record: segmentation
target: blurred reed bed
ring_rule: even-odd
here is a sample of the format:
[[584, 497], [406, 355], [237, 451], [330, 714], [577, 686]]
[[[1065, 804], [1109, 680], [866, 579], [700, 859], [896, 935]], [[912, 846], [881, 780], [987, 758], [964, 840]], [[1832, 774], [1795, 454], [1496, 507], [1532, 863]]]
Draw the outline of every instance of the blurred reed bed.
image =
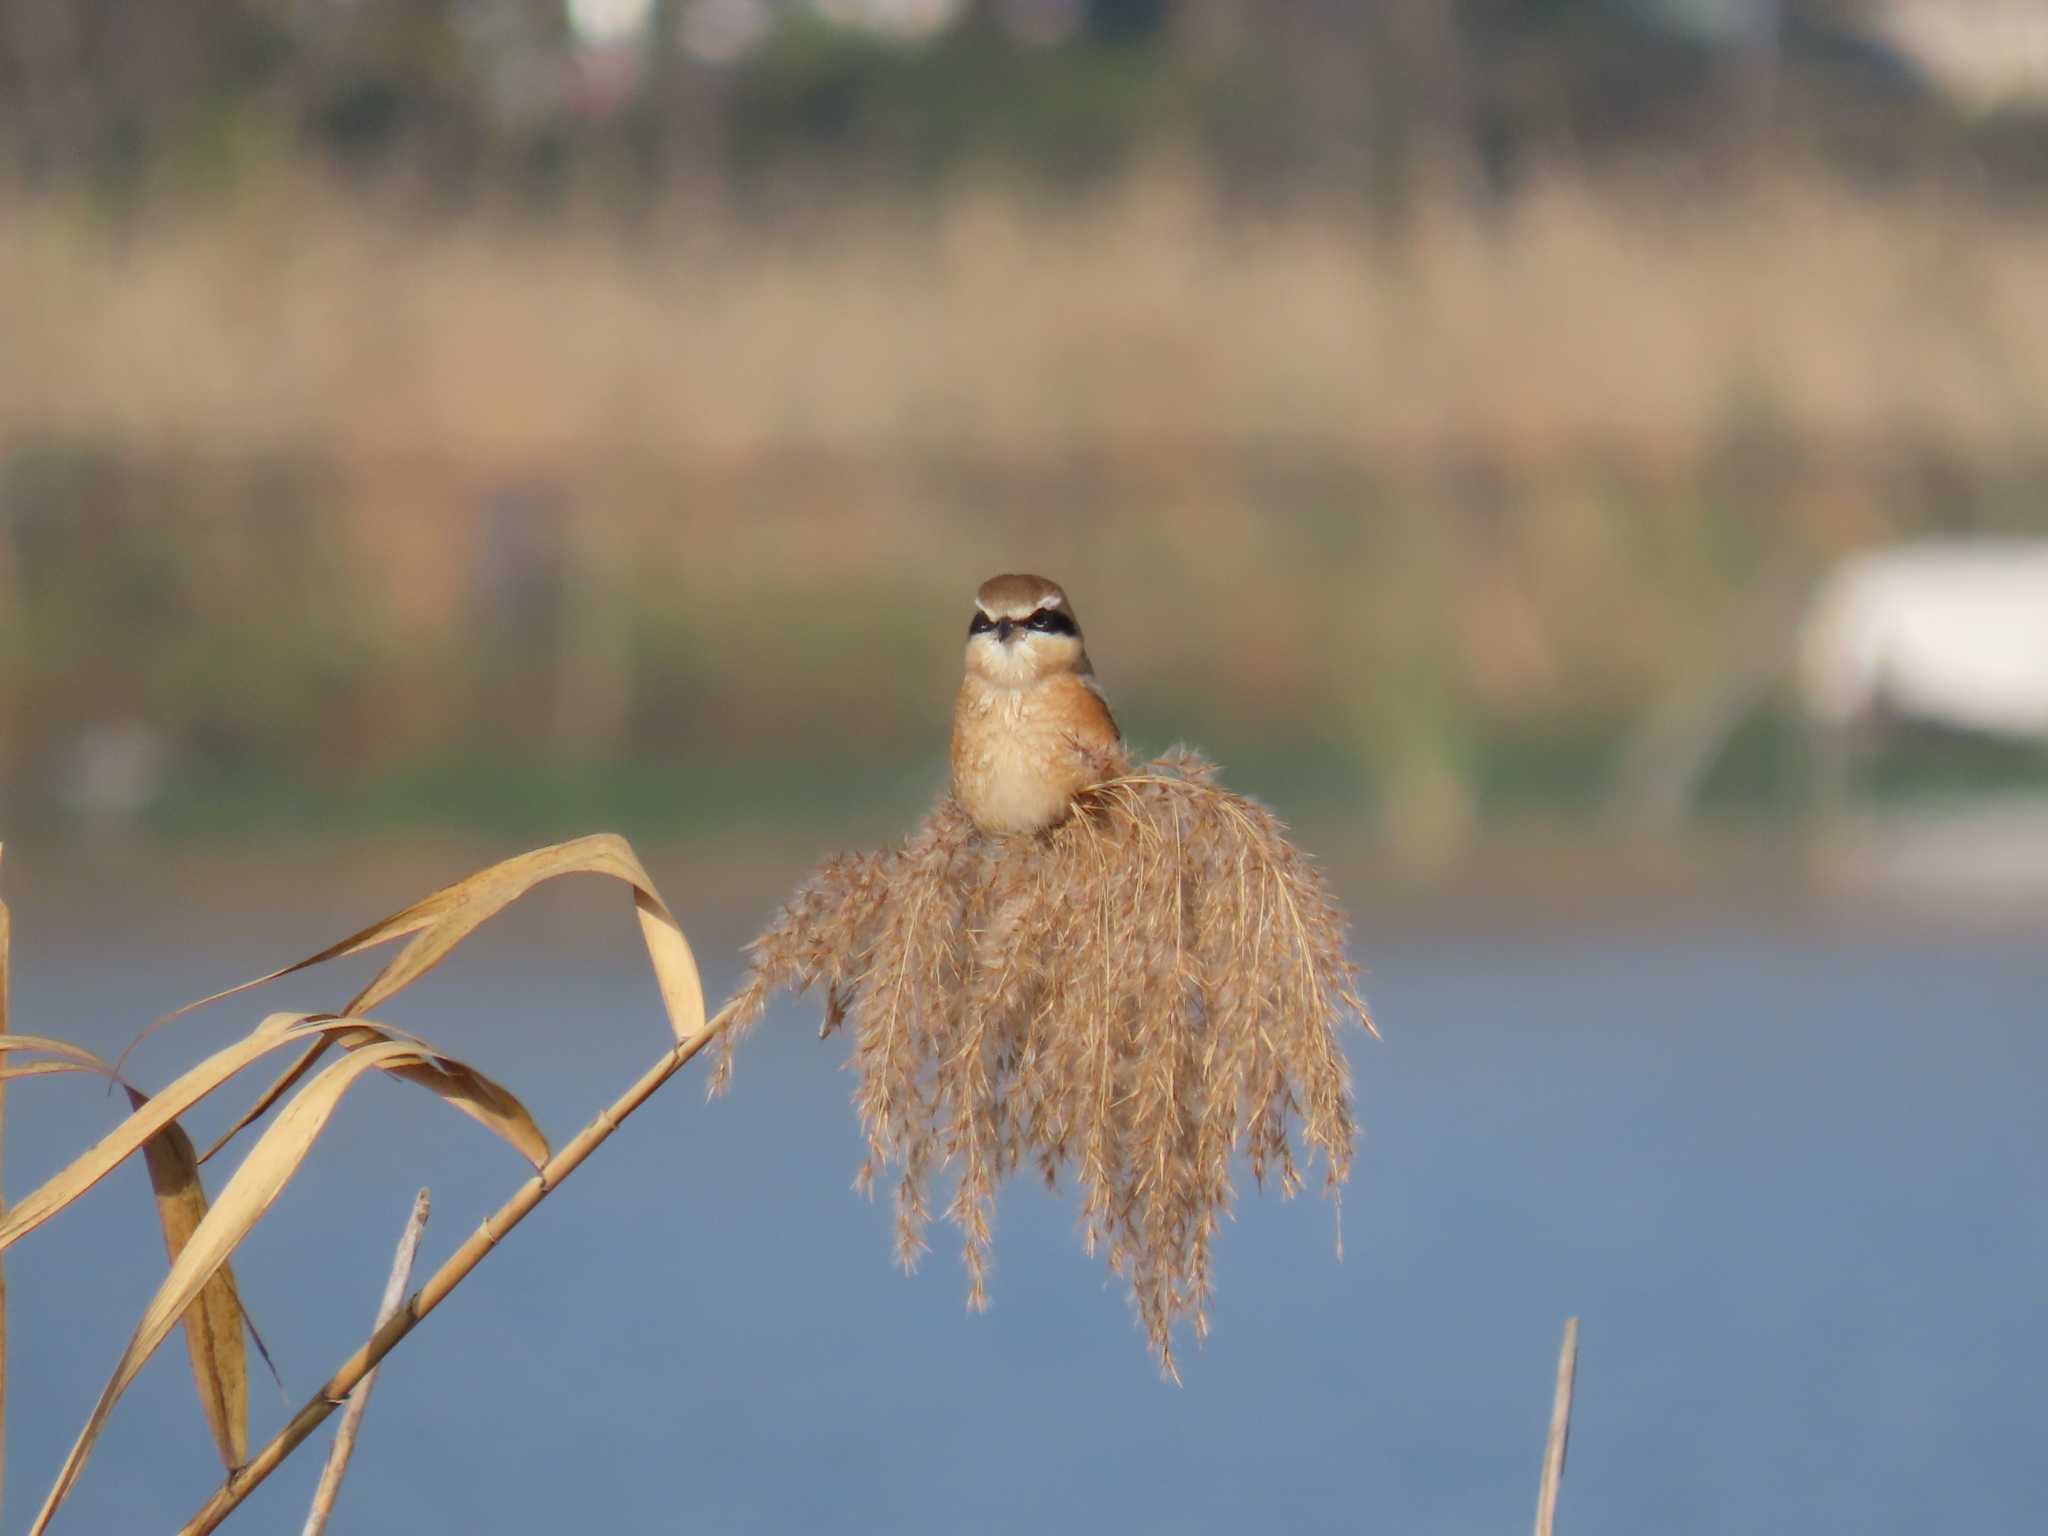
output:
[[923, 1253], [935, 1178], [953, 1170], [946, 1213], [961, 1231], [971, 1306], [986, 1307], [996, 1186], [1025, 1167], [1054, 1187], [1064, 1171], [1080, 1185], [1083, 1243], [1129, 1283], [1133, 1305], [1162, 1369], [1175, 1380], [1172, 1326], [1185, 1319], [1207, 1334], [1212, 1237], [1233, 1204], [1232, 1162], [1242, 1154], [1255, 1180], [1291, 1196], [1302, 1186], [1292, 1136], [1323, 1157], [1333, 1196], [1350, 1171], [1355, 1124], [1340, 1029], [1348, 1020], [1372, 1027], [1345, 950], [1345, 920], [1320, 872], [1266, 808], [1221, 788], [1213, 764], [1180, 750], [1083, 793], [1070, 818], [1043, 835], [1002, 838], [983, 834], [948, 796], [898, 848], [836, 857], [822, 864], [751, 947], [751, 978], [738, 995], [714, 1087], [729, 1079], [737, 1030], [758, 1020], [776, 990], [822, 991], [828, 1033], [846, 1022], [868, 1152], [856, 1182], [864, 1190], [895, 1165], [896, 1257], [907, 1269]]
[[[630, 229], [597, 214], [423, 213], [300, 179], [109, 218], [60, 197], [11, 200], [0, 226], [0, 655], [0, 792], [51, 826], [54, 801], [148, 815], [189, 839], [291, 834], [310, 815], [527, 837], [620, 817], [646, 835], [714, 839], [751, 811], [750, 838], [814, 801], [824, 822], [886, 826], [928, 800], [956, 647], [935, 624], [979, 571], [1026, 563], [1087, 574], [1104, 659], [1134, 739], [1155, 748], [1199, 726], [1242, 781], [1310, 816], [1371, 805], [1392, 836], [1452, 846], [1489, 816], [1591, 817], [1633, 722], [1758, 622], [1758, 590], [1787, 590], [1842, 550], [1927, 530], [2044, 528], [2041, 401], [2048, 400], [2048, 222], [1922, 188], [1886, 200], [1798, 174], [1718, 185], [1549, 179], [1501, 210], [1425, 201], [1395, 224], [1332, 201], [1233, 206], [1187, 176], [1155, 171], [1064, 202], [988, 187], [939, 202], [831, 200], [766, 216], [711, 203], [658, 211]], [[842, 748], [827, 800], [803, 753], [824, 733]]]
[[112, 223], [65, 199], [12, 196], [0, 217], [0, 418], [6, 441], [70, 440], [219, 461], [308, 446], [345, 462], [543, 463], [607, 456], [725, 467], [788, 455], [1009, 461], [1260, 445], [1388, 463], [1476, 453], [1531, 471], [1599, 451], [1685, 474], [1705, 461], [1744, 401], [1769, 409], [1790, 439], [1838, 453], [1885, 451], [1903, 433], [1965, 459], [2030, 450], [2048, 397], [2048, 304], [2038, 284], [2048, 233], [2040, 217], [1926, 189], [1860, 196], [1817, 174], [1733, 182], [1543, 178], [1502, 208], [1426, 199], [1395, 223], [1332, 197], [1250, 208], [1225, 201], [1198, 178], [1157, 170], [1066, 200], [989, 187], [936, 201], [820, 199], [766, 216], [691, 200], [627, 226], [599, 215], [420, 214], [303, 179], [151, 207]]

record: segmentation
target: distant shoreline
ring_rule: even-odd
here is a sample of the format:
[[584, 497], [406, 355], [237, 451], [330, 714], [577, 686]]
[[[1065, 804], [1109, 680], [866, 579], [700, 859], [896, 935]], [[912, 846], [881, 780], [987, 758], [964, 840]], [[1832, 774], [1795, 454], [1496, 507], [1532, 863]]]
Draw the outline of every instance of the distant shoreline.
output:
[[[2048, 893], [2048, 797], [2026, 797], [1862, 818], [1825, 833], [1789, 838], [1758, 827], [1731, 827], [1667, 841], [1525, 833], [1490, 839], [1428, 870], [1364, 841], [1306, 835], [1354, 915], [1354, 936], [1366, 951], [1385, 933], [1661, 927], [1704, 923], [1860, 932], [1895, 927], [1926, 933], [2037, 932]], [[526, 845], [504, 838], [386, 836], [239, 848], [100, 839], [85, 843], [9, 845], [0, 890], [16, 909], [49, 921], [92, 913], [95, 921], [160, 921], [167, 912], [196, 921], [260, 912], [267, 921], [365, 921]], [[734, 947], [756, 931], [815, 861], [835, 851], [886, 844], [888, 831], [732, 840], [636, 840], [644, 861], [699, 943]]]

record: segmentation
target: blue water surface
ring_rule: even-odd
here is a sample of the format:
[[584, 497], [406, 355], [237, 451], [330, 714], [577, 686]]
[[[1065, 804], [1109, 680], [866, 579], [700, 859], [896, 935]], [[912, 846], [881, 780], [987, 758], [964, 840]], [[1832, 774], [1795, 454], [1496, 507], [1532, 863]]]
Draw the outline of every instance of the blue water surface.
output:
[[[1184, 1387], [1160, 1382], [1118, 1287], [1078, 1247], [1070, 1201], [1020, 1184], [1000, 1208], [992, 1311], [970, 1316], [949, 1229], [914, 1277], [891, 1268], [889, 1209], [848, 1192], [860, 1151], [839, 1040], [820, 1044], [809, 1004], [779, 1009], [747, 1045], [733, 1096], [707, 1105], [695, 1067], [650, 1104], [396, 1353], [381, 1379], [333, 1532], [535, 1532], [1304, 1532], [1501, 1533], [1529, 1522], [1562, 1320], [1583, 1318], [1578, 1393], [1560, 1529], [1588, 1533], [2047, 1530], [2048, 1115], [2048, 949], [2027, 941], [1712, 918], [1533, 930], [1387, 916], [1359, 925], [1385, 1044], [1352, 1040], [1365, 1133], [1342, 1213], [1343, 1262], [1328, 1202], [1248, 1197], [1221, 1238], [1213, 1338], [1183, 1351]], [[442, 1259], [525, 1174], [512, 1152], [411, 1086], [375, 1080], [360, 1087], [238, 1263], [243, 1290], [298, 1403], [360, 1342], [414, 1188], [433, 1187], [425, 1263]], [[628, 918], [604, 891], [539, 895], [386, 1014], [497, 1073], [563, 1138], [659, 1053], [663, 1031]], [[7, 1531], [24, 1528], [164, 1266], [144, 1177], [128, 1168], [11, 1251]], [[119, 916], [17, 911], [16, 1025], [115, 1051], [156, 1011], [326, 943], [367, 913], [200, 917], [165, 903]], [[119, 1407], [59, 1531], [174, 1530], [220, 1477], [175, 1338]], [[81, 1079], [12, 1084], [6, 1188], [18, 1198], [121, 1108]], [[297, 979], [168, 1027], [136, 1057], [152, 1086], [272, 1008], [337, 1006], [361, 967]], [[228, 1528], [297, 1530], [320, 1448], [275, 1476]], [[254, 1385], [257, 1438], [286, 1416], [277, 1390]], [[714, 993], [733, 980], [724, 942], [703, 946]]]

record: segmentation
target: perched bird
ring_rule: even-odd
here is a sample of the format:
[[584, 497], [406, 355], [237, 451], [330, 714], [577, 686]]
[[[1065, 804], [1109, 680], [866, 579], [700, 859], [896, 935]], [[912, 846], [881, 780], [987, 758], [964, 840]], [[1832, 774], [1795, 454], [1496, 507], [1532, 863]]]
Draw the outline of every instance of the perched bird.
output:
[[1006, 574], [991, 578], [979, 588], [966, 646], [965, 675], [955, 702], [951, 754], [953, 793], [976, 825], [992, 834], [1034, 833], [1064, 820], [1076, 791], [1124, 772], [1128, 760], [1121, 734], [1094, 676], [1075, 614], [1060, 586], [1039, 575]]

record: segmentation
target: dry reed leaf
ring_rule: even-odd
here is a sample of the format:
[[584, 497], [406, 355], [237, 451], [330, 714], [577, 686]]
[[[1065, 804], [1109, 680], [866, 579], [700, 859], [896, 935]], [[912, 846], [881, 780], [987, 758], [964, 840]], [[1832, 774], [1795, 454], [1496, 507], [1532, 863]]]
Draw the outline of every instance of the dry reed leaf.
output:
[[[224, 1265], [186, 1316], [186, 1331], [196, 1387], [210, 1430], [229, 1471], [246, 1457], [246, 1362], [241, 1326], [244, 1314], [230, 1268]], [[174, 1260], [207, 1209], [193, 1144], [174, 1119], [141, 1144], [169, 1257]], [[113, 1068], [89, 1050], [52, 1037], [0, 1034], [0, 1056], [21, 1053], [45, 1054], [53, 1058], [6, 1069], [6, 1077], [86, 1071], [120, 1083]], [[148, 1102], [148, 1095], [121, 1081], [135, 1111]]]
[[[242, 1327], [243, 1312], [230, 1264], [223, 1262], [182, 1315], [188, 1350], [201, 1406], [226, 1470], [235, 1471], [247, 1458], [247, 1366]], [[169, 1260], [174, 1265], [209, 1211], [194, 1145], [175, 1120], [143, 1144], [145, 1162], [154, 1191]], [[127, 1091], [132, 1107], [139, 1110], [149, 1097], [131, 1087]]]
[[[111, 1408], [178, 1319], [185, 1318], [197, 1381], [221, 1453], [232, 1471], [245, 1458], [246, 1372], [228, 1257], [293, 1175], [346, 1088], [369, 1069], [386, 1071], [426, 1087], [507, 1139], [538, 1167], [550, 1161], [547, 1142], [517, 1097], [479, 1072], [354, 1011], [387, 999], [431, 968], [474, 929], [540, 881], [567, 873], [601, 873], [631, 884], [646, 946], [675, 1038], [680, 1046], [707, 1028], [701, 985], [688, 943], [628, 844], [607, 834], [533, 852], [483, 871], [304, 961], [217, 995], [224, 997], [284, 974], [408, 934], [416, 936], [357, 996], [346, 1015], [274, 1014], [247, 1036], [191, 1068], [153, 1100], [130, 1090], [135, 1105], [128, 1119], [0, 1219], [0, 1251], [84, 1193], [139, 1146], [145, 1147], [163, 1216], [172, 1265], [31, 1527], [40, 1534], [71, 1491]], [[206, 1207], [194, 1151], [175, 1116], [267, 1052], [299, 1042], [309, 1049], [241, 1125], [304, 1074], [327, 1044], [340, 1043], [350, 1054], [312, 1078], [259, 1140], [211, 1209]], [[66, 1043], [35, 1036], [52, 1070], [119, 1070]]]
[[[425, 1088], [503, 1138], [537, 1168], [551, 1155], [551, 1146], [524, 1104], [508, 1089], [476, 1069], [437, 1050], [408, 1032], [355, 1016], [342, 1016], [308, 1025], [318, 1031], [318, 1039], [278, 1081], [285, 1086], [297, 1081], [331, 1043], [353, 1050], [378, 1041], [395, 1040], [418, 1046], [425, 1059], [421, 1065], [392, 1067], [390, 1074]], [[220, 1149], [224, 1137], [206, 1155]], [[243, 1126], [254, 1116], [244, 1113]]]
[[[21, 1078], [72, 1072], [90, 1071], [94, 1069], [70, 1061], [57, 1060], [31, 1063], [0, 1068], [0, 1082]], [[4, 1048], [0, 1048], [0, 1054], [4, 1054]]]
[[[307, 1037], [293, 1032], [319, 1015], [282, 1013], [266, 1017], [251, 1034], [189, 1069], [65, 1167], [0, 1216], [0, 1252], [81, 1196], [148, 1139], [235, 1073], [265, 1053]], [[107, 1074], [118, 1079], [113, 1067]]]
[[[246, 1364], [241, 1324], [255, 1331], [239, 1299], [231, 1268], [224, 1265], [186, 1317], [188, 1345], [201, 1406], [226, 1466], [231, 1470], [246, 1456]], [[174, 1259], [207, 1208], [191, 1141], [174, 1120], [144, 1141], [143, 1151], [169, 1256]], [[114, 1068], [89, 1050], [49, 1037], [0, 1034], [0, 1057], [11, 1052], [48, 1052], [56, 1058], [6, 1069], [0, 1076], [25, 1076], [86, 1071], [120, 1083]], [[122, 1081], [134, 1110], [147, 1101], [147, 1096]]]
[[[225, 1466], [231, 1471], [246, 1457], [246, 1365], [241, 1327], [244, 1315], [230, 1267], [223, 1265], [184, 1319], [197, 1393]], [[143, 1149], [169, 1257], [174, 1260], [207, 1208], [193, 1145], [175, 1120], [145, 1140]], [[0, 1035], [0, 1052], [54, 1048], [64, 1054], [58, 1059], [7, 1070], [8, 1077], [85, 1071], [112, 1078], [114, 1069], [86, 1050], [46, 1038]], [[147, 1102], [147, 1095], [123, 1084], [135, 1109]]]
[[422, 1051], [421, 1063], [390, 1068], [391, 1075], [424, 1088], [474, 1119], [519, 1151], [537, 1169], [546, 1163], [551, 1154], [551, 1146], [528, 1109], [511, 1091], [475, 1068], [432, 1049], [400, 1031], [379, 1027], [333, 1036], [352, 1049], [382, 1038], [415, 1044]]
[[[632, 887], [643, 938], [671, 1028], [679, 1042], [702, 1030], [706, 1015], [700, 976], [687, 940], [627, 841], [607, 832], [524, 853], [466, 877], [308, 957], [179, 1008], [146, 1028], [135, 1044], [160, 1025], [206, 1005], [325, 962], [355, 954], [407, 935], [414, 936], [341, 1011], [355, 1016], [384, 1002], [434, 967], [477, 928], [541, 882], [570, 874], [600, 874], [620, 880]], [[202, 1156], [202, 1163], [267, 1110], [306, 1073], [331, 1044], [351, 1045], [349, 1038], [324, 1037], [310, 1046]]]
[[200, 1157], [202, 1165], [219, 1153], [243, 1130], [262, 1116], [315, 1066], [332, 1043], [326, 1036], [317, 1039], [302, 1052], [296, 1060], [274, 1079], [242, 1113], [219, 1134]]
[[1345, 921], [1322, 874], [1269, 810], [1216, 784], [1214, 766], [1182, 750], [1082, 793], [1069, 819], [1038, 836], [1001, 838], [982, 833], [949, 797], [899, 849], [831, 859], [812, 875], [750, 949], [752, 976], [735, 1001], [737, 1023], [757, 1020], [772, 991], [825, 989], [828, 1030], [840, 1016], [851, 1024], [856, 1103], [869, 1146], [857, 1185], [896, 1165], [897, 1257], [907, 1265], [921, 1252], [935, 1174], [951, 1166], [956, 1180], [945, 1214], [961, 1229], [971, 1306], [985, 1305], [995, 1188], [1020, 1167], [1079, 1176], [1083, 1242], [1129, 1282], [1136, 1313], [1165, 1372], [1173, 1376], [1172, 1326], [1184, 1318], [1203, 1334], [1210, 1291], [1209, 1241], [1233, 1202], [1232, 1160], [1291, 1195], [1301, 1184], [1293, 1137], [1324, 1158], [1332, 1195], [1349, 1172], [1354, 1132], [1348, 1065], [1336, 1032], [1347, 1019], [1373, 1027], [1345, 949]]
[[[94, 1052], [55, 1037], [0, 1033], [0, 1056], [15, 1054], [48, 1055], [58, 1059], [48, 1063], [36, 1064], [43, 1071], [89, 1071], [112, 1078], [115, 1070]], [[32, 1075], [26, 1063], [19, 1071], [19, 1075]]]
[[31, 1529], [31, 1536], [40, 1536], [74, 1486], [111, 1410], [140, 1369], [286, 1185], [325, 1126], [342, 1094], [366, 1072], [423, 1063], [423, 1049], [406, 1041], [388, 1040], [361, 1046], [323, 1070], [284, 1106], [276, 1122], [260, 1137], [191, 1234], [152, 1299], [58, 1475]]
[[0, 1251], [74, 1201], [148, 1140], [237, 1073], [271, 1051], [338, 1034], [382, 1044], [402, 1044], [413, 1056], [402, 1075], [439, 1095], [493, 1130], [535, 1163], [546, 1161], [547, 1144], [529, 1114], [509, 1092], [479, 1073], [401, 1033], [359, 1017], [282, 1013], [269, 1016], [250, 1034], [206, 1058], [173, 1081], [80, 1156], [8, 1210], [0, 1220]]

